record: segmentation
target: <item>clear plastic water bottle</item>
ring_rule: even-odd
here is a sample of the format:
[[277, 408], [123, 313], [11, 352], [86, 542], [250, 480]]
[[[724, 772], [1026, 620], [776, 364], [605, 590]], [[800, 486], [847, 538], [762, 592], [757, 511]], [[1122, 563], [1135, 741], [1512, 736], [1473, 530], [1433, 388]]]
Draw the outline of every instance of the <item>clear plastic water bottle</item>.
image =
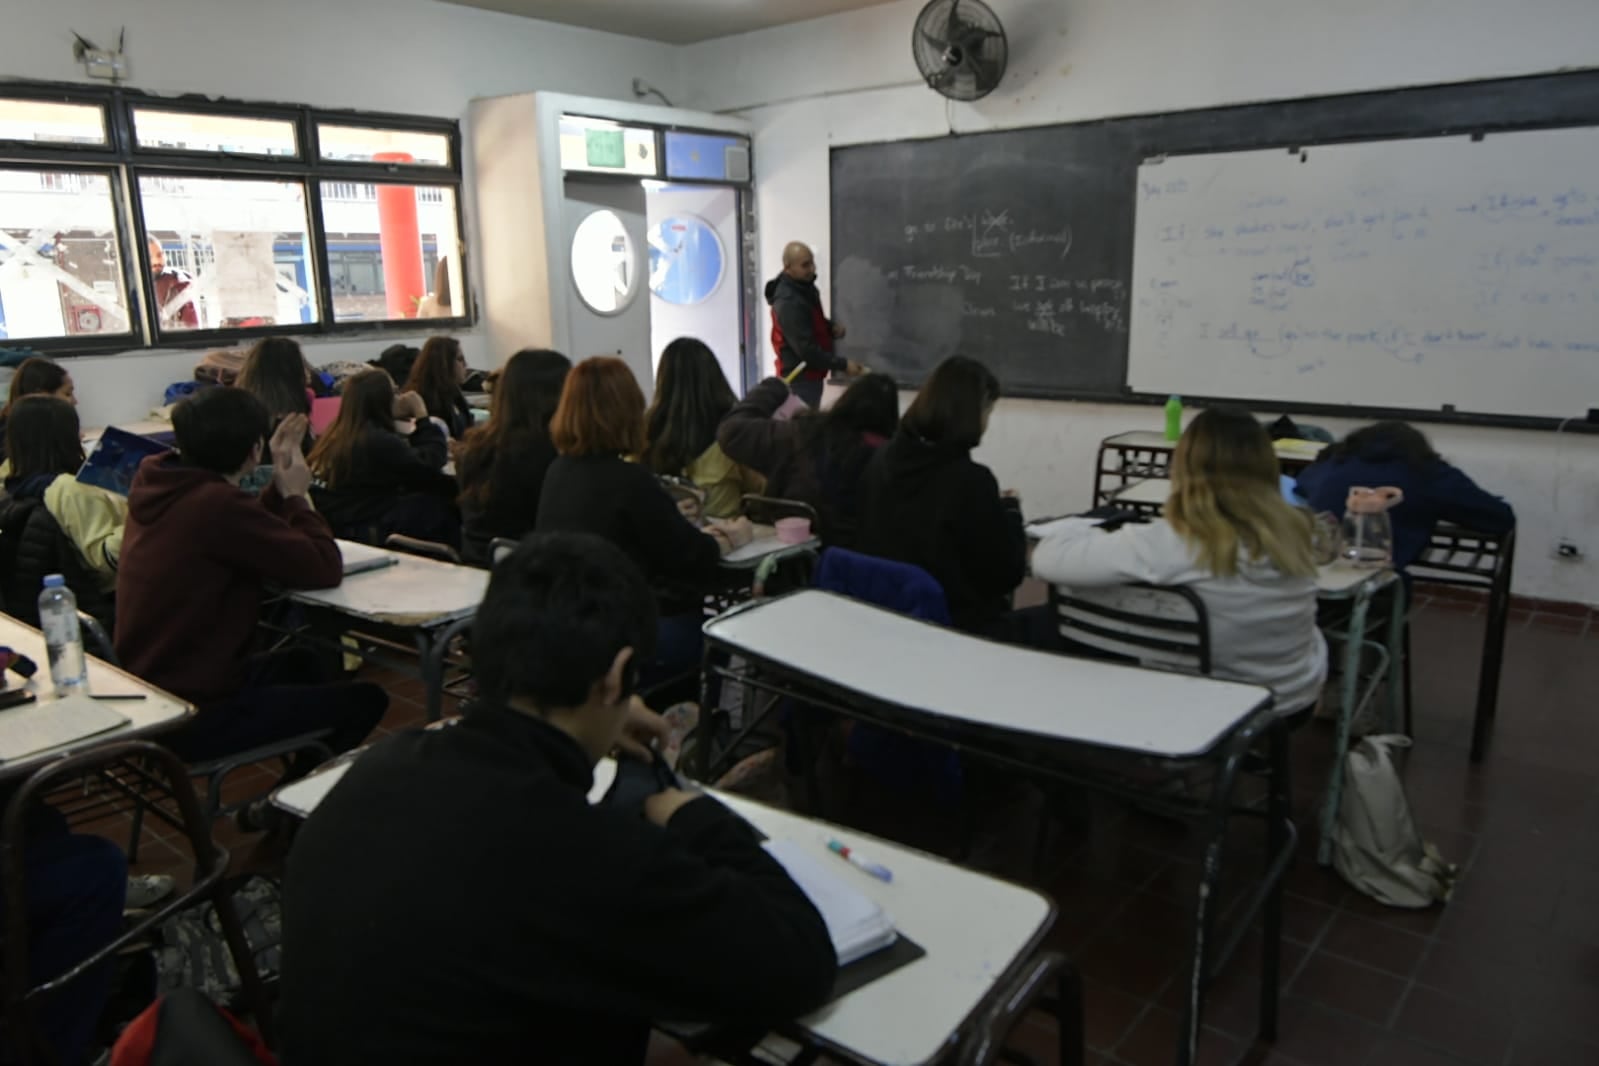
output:
[[52, 680], [59, 694], [65, 695], [83, 691], [87, 688], [87, 665], [82, 642], [75, 596], [66, 585], [62, 574], [46, 576], [38, 602], [39, 614], [46, 643]]

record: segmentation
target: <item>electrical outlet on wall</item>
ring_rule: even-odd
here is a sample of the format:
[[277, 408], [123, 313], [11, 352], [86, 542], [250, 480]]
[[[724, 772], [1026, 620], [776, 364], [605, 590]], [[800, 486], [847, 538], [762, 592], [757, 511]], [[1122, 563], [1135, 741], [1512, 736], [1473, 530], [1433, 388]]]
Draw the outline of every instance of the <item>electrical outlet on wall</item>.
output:
[[1580, 561], [1585, 558], [1585, 553], [1578, 545], [1569, 540], [1561, 539], [1555, 544], [1551, 553], [1552, 557], [1558, 560], [1571, 562]]

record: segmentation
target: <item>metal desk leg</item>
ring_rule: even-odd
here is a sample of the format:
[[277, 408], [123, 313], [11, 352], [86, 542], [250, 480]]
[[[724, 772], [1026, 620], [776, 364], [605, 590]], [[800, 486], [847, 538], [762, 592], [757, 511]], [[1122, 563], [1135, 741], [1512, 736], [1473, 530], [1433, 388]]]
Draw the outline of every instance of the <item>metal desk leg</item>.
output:
[[1334, 826], [1341, 801], [1344, 759], [1348, 749], [1359, 686], [1359, 667], [1365, 643], [1366, 620], [1372, 597], [1370, 582], [1360, 585], [1353, 604], [1345, 638], [1343, 674], [1340, 680], [1340, 705], [1336, 724], [1333, 766], [1322, 809], [1317, 861], [1322, 865], [1330, 864]]
[[469, 617], [460, 619], [439, 631], [424, 629], [417, 630], [416, 640], [420, 661], [420, 674], [424, 685], [426, 714], [429, 722], [438, 722], [442, 717], [443, 694], [446, 663], [450, 649], [456, 639], [469, 633], [474, 619]]
[[1507, 538], [1500, 550], [1506, 553], [1502, 574], [1496, 574], [1490, 592], [1476, 707], [1474, 714], [1470, 758], [1473, 763], [1480, 763], [1484, 757], [1495, 719], [1510, 599], [1510, 579], [1512, 560], [1508, 553], [1513, 552], [1513, 540]]
[[1408, 604], [1403, 580], [1395, 580], [1390, 586], [1393, 599], [1388, 626], [1388, 652], [1389, 690], [1387, 728], [1389, 732], [1401, 732], [1411, 736], [1411, 709], [1409, 705], [1408, 662]]
[[1259, 1038], [1268, 1042], [1276, 1040], [1280, 991], [1281, 945], [1283, 918], [1283, 871], [1278, 869], [1279, 854], [1289, 846], [1292, 811], [1290, 735], [1285, 722], [1280, 720], [1274, 724], [1268, 739], [1268, 754], [1271, 769], [1266, 813], [1267, 825], [1266, 876], [1274, 879], [1263, 907]]
[[1195, 910], [1192, 955], [1187, 975], [1188, 986], [1179, 1021], [1177, 1066], [1193, 1066], [1197, 1059], [1197, 1048], [1211, 952], [1210, 944], [1221, 881], [1221, 867], [1232, 803], [1242, 751], [1232, 750], [1219, 768], [1213, 785], [1211, 831], [1203, 856]]

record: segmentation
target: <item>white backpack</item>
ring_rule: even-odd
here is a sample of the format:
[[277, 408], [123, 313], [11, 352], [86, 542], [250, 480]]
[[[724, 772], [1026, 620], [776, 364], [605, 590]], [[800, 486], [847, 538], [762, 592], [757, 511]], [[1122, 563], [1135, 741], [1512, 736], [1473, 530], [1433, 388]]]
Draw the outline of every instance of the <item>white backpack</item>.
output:
[[1421, 909], [1449, 899], [1459, 868], [1446, 862], [1434, 846], [1422, 840], [1412, 818], [1404, 788], [1392, 759], [1392, 749], [1409, 748], [1411, 740], [1401, 734], [1367, 736], [1347, 754], [1344, 767], [1344, 787], [1334, 839], [1334, 867], [1352, 886], [1386, 905]]

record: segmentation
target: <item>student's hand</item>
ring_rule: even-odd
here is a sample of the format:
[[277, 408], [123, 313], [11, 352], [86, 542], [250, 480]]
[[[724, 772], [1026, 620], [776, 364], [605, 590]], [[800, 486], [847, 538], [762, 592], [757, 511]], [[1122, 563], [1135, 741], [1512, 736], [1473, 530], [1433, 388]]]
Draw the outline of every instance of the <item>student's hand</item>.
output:
[[860, 363], [854, 360], [847, 360], [846, 373], [848, 376], [857, 377], [867, 373], [866, 368]]
[[274, 455], [274, 464], [273, 477], [279, 492], [285, 498], [306, 497], [312, 481], [312, 472], [297, 444], [284, 456]]
[[754, 537], [754, 528], [748, 518], [741, 516], [730, 519], [709, 519], [710, 528], [720, 533], [733, 551], [750, 543]]
[[834, 338], [844, 338], [847, 333], [846, 327], [842, 324], [834, 321], [831, 325], [831, 333]]
[[290, 453], [299, 454], [304, 437], [309, 425], [307, 416], [300, 414], [294, 414], [283, 417], [269, 440], [269, 455], [274, 466], [282, 466], [287, 464]]
[[643, 808], [645, 816], [649, 821], [664, 828], [676, 812], [687, 804], [701, 798], [701, 794], [678, 789], [668, 789], [648, 797], [644, 802]]
[[617, 754], [645, 761], [649, 761], [652, 744], [664, 749], [670, 741], [670, 726], [666, 719], [648, 708], [639, 696], [635, 695], [630, 698], [627, 713], [616, 741]]
[[428, 414], [425, 403], [418, 393], [411, 391], [398, 394], [395, 399], [394, 410], [394, 416], [396, 420], [409, 420], [414, 421], [426, 418]]

